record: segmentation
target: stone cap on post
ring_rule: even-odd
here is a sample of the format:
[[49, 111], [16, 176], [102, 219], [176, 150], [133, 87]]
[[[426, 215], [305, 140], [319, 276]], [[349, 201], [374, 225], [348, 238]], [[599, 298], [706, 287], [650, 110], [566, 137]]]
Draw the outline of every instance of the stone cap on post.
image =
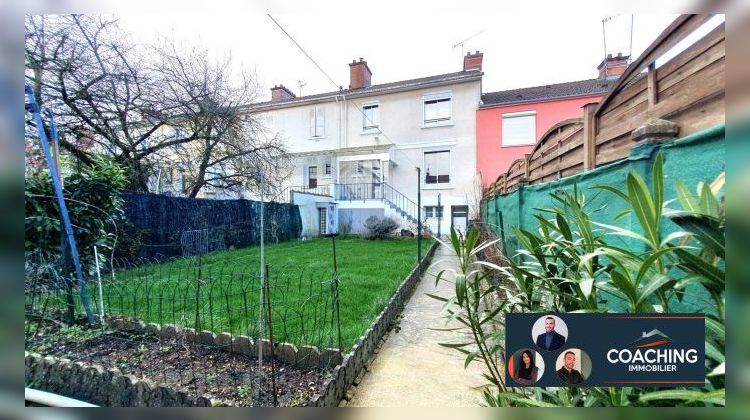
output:
[[654, 118], [649, 120], [643, 125], [632, 131], [631, 136], [632, 140], [640, 144], [645, 143], [659, 143], [673, 139], [679, 134], [679, 126], [671, 121], [657, 118]]

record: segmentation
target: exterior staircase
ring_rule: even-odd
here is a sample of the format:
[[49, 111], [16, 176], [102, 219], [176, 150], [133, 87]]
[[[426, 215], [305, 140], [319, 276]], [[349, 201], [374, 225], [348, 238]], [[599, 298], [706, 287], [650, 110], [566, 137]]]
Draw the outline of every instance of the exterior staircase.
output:
[[387, 205], [404, 219], [416, 224], [417, 223], [418, 207], [417, 203], [410, 199], [405, 195], [388, 184], [384, 182], [382, 183], [337, 184], [334, 184], [334, 199], [351, 201], [358, 200], [378, 200]]

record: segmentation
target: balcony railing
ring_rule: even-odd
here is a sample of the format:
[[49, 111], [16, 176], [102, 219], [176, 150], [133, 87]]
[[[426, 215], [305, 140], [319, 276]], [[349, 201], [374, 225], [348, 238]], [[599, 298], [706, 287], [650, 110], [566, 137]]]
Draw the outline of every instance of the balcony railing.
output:
[[[362, 183], [340, 184], [333, 184], [333, 195], [334, 200], [343, 201], [356, 201], [375, 200], [382, 201], [398, 212], [404, 217], [412, 221], [417, 221], [418, 208], [417, 204], [405, 195], [388, 184], [384, 183]], [[293, 202], [292, 197], [292, 192], [298, 192], [312, 194], [331, 196], [331, 185], [322, 185], [317, 187], [301, 186], [293, 186], [288, 188], [290, 202]]]

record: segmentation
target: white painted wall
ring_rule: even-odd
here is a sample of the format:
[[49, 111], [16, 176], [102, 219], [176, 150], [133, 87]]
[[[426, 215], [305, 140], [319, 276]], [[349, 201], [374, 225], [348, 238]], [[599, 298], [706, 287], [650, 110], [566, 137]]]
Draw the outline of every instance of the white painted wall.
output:
[[295, 192], [293, 194], [293, 201], [299, 208], [302, 224], [302, 228], [301, 237], [305, 237], [309, 238], [318, 236], [320, 235], [318, 210], [316, 204], [323, 202], [328, 203], [333, 201], [331, 197]]

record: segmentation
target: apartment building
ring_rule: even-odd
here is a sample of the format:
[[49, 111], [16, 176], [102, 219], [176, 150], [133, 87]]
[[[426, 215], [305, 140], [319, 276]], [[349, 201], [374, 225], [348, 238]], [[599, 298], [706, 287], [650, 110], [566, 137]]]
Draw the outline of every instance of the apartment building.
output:
[[464, 56], [461, 71], [373, 85], [373, 73], [369, 64], [362, 57], [349, 63], [350, 81], [348, 88], [298, 97], [282, 84], [271, 88], [272, 100], [251, 106], [250, 111], [262, 115], [271, 130], [283, 139], [294, 159], [294, 171], [287, 183], [291, 195], [297, 197], [296, 202], [315, 202], [318, 212], [308, 212], [306, 235], [325, 234], [326, 202], [338, 202], [340, 223], [351, 223], [353, 231], [361, 231], [363, 220], [372, 215], [393, 217], [404, 228], [416, 232], [418, 189], [421, 190], [422, 216], [425, 226], [435, 233], [446, 233], [452, 225], [464, 231], [471, 216], [477, 209], [481, 191], [476, 174], [476, 111], [480, 101], [483, 54], [477, 51]]

